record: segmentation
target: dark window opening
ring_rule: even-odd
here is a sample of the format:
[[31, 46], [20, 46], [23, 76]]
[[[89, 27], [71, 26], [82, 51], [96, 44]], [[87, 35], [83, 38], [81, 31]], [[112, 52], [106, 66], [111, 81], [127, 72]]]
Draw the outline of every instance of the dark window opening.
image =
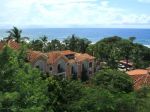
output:
[[74, 57], [74, 54], [70, 54], [68, 55], [64, 55], [69, 59], [74, 59], [75, 55]]
[[37, 64], [36, 68], [39, 69], [40, 68]]
[[62, 69], [59, 63], [58, 66], [58, 73], [60, 73], [65, 72], [63, 68]]
[[92, 62], [90, 62], [89, 65], [89, 67], [92, 67]]
[[50, 67], [49, 70], [52, 71], [52, 67]]

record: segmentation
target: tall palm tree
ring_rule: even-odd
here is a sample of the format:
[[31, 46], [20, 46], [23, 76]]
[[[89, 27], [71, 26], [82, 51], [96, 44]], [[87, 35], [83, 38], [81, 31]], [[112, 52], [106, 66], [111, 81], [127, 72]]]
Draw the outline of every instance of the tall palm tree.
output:
[[12, 27], [14, 28], [7, 32], [8, 34], [9, 32], [9, 37], [10, 37], [14, 38], [16, 42], [20, 43], [21, 39], [21, 36], [22, 30], [20, 30], [16, 27]]
[[46, 47], [47, 47], [48, 37], [44, 35], [43, 37], [40, 37], [40, 40], [42, 43], [43, 44], [42, 51], [45, 51]]
[[83, 38], [78, 40], [79, 42], [78, 43], [79, 47], [78, 52], [80, 52], [85, 53], [87, 48], [91, 42], [92, 41], [87, 40], [89, 39]]
[[65, 44], [67, 50], [68, 49], [69, 49], [73, 51], [77, 51], [78, 50], [77, 47], [76, 47], [79, 41], [79, 38], [74, 34], [70, 36], [62, 42]]

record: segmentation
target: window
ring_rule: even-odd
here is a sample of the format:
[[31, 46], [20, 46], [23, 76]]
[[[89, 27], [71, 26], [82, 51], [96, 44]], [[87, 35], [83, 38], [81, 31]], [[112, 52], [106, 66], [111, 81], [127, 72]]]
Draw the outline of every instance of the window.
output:
[[49, 67], [49, 71], [52, 71], [52, 67]]
[[92, 62], [90, 62], [89, 65], [89, 67], [92, 67]]
[[39, 69], [39, 66], [38, 65], [35, 67]]

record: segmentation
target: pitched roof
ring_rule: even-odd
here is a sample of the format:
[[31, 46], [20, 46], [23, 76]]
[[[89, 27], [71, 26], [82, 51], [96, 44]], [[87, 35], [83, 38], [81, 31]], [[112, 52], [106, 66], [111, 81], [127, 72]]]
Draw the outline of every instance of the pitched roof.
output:
[[54, 64], [55, 62], [58, 58], [59, 57], [61, 56], [60, 52], [54, 51], [52, 52], [46, 53], [46, 54], [48, 57], [47, 63], [50, 64]]
[[92, 56], [89, 56], [91, 55], [84, 53], [86, 54], [76, 53], [75, 52], [75, 57], [76, 61], [77, 61], [81, 62], [79, 61], [92, 60], [96, 58]]
[[11, 48], [15, 50], [18, 50], [20, 47], [19, 43], [18, 43], [12, 39], [11, 39], [7, 41], [1, 41], [0, 44], [0, 50], [2, 50], [3, 49], [5, 45], [7, 45]]
[[18, 43], [15, 41], [11, 39], [11, 40], [8, 41], [8, 46], [13, 49], [18, 50], [20, 47], [19, 43]]
[[141, 75], [148, 74], [148, 70], [142, 69], [135, 69], [137, 70], [132, 70], [127, 72], [127, 74], [132, 75]]
[[150, 75], [148, 71], [149, 70], [141, 69], [135, 69], [137, 70], [128, 71], [127, 74], [133, 79], [134, 83], [134, 88], [137, 89], [142, 88], [140, 87], [147, 85], [145, 86], [150, 86]]
[[28, 53], [28, 61], [32, 63], [40, 57], [42, 56], [43, 57], [47, 58], [47, 56], [43, 53], [39, 51], [28, 51], [27, 55]]
[[70, 50], [63, 50], [65, 51], [61, 51], [59, 52], [63, 55], [67, 55], [74, 54], [76, 53]]
[[[83, 61], [88, 60], [92, 60], [96, 58], [94, 57], [89, 55], [85, 53], [86, 54], [76, 53], [69, 50], [63, 51], [54, 51], [47, 53], [43, 53], [39, 51], [34, 51], [30, 50], [32, 51], [28, 51], [28, 58], [29, 62], [34, 62], [34, 60], [35, 60], [41, 56], [43, 56], [47, 57], [47, 64], [53, 64], [60, 58], [64, 58], [66, 62], [67, 61], [69, 63], [74, 63]], [[64, 56], [67, 55], [69, 55], [67, 54], [75, 54], [75, 59], [68, 59]]]

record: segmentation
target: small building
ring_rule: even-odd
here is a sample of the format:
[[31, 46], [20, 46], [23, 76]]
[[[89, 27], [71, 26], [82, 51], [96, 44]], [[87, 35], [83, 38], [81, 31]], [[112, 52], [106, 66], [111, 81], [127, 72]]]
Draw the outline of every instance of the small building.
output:
[[[81, 79], [81, 78], [83, 74], [87, 76], [89, 78], [94, 74], [95, 58], [96, 57], [90, 56], [90, 55], [86, 53], [82, 54], [83, 53], [77, 53], [69, 50], [61, 51], [54, 51], [46, 53], [45, 53], [38, 51], [28, 50], [27, 55], [27, 61], [30, 63], [32, 67], [37, 68], [42, 72], [46, 74], [51, 74], [64, 77], [64, 78], [68, 78]], [[9, 41], [1, 41], [0, 44], [0, 50], [2, 50], [3, 49], [5, 45], [7, 45], [11, 48], [15, 50], [18, 50], [20, 47], [19, 43], [16, 42], [12, 39], [7, 40]]]
[[133, 69], [133, 62], [129, 61], [128, 62], [125, 60], [120, 60], [119, 63], [118, 68], [122, 71], [128, 71]]
[[1, 40], [0, 43], [0, 50], [2, 50], [6, 45], [15, 50], [18, 50], [20, 47], [19, 43], [17, 43], [14, 39], [10, 39], [6, 41]]
[[40, 69], [43, 73], [52, 74], [59, 76], [61, 76], [65, 78], [68, 78], [81, 79], [81, 77], [83, 72], [83, 70], [85, 75], [90, 78], [94, 73], [94, 63], [95, 57], [89, 55], [85, 53], [85, 54], [78, 53], [68, 50], [64, 50], [66, 51], [53, 51], [48, 53], [44, 53], [37, 51], [32, 51], [28, 52], [28, 59], [32, 66]]
[[129, 71], [126, 73], [133, 79], [134, 83], [134, 87], [135, 89], [139, 89], [143, 86], [150, 86], [150, 70], [146, 69], [137, 69]]

